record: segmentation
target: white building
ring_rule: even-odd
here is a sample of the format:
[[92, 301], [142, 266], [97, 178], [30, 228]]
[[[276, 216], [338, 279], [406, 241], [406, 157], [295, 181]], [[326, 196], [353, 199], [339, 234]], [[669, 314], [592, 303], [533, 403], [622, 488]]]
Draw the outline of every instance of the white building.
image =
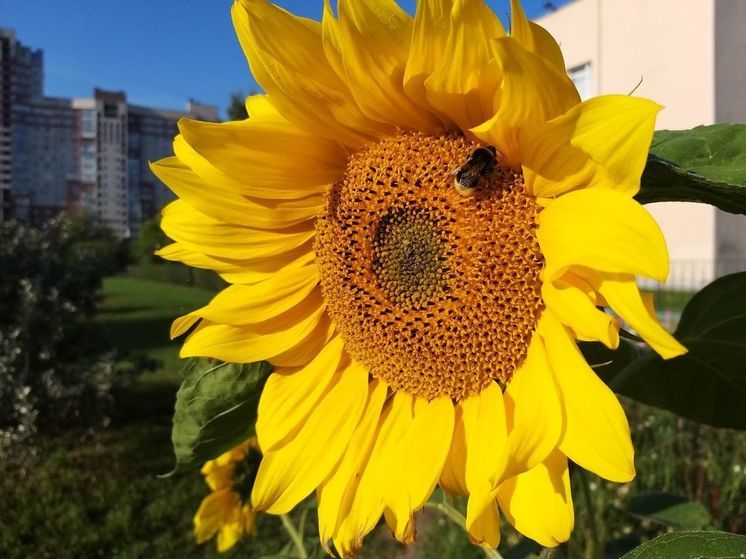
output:
[[[721, 122], [746, 123], [746, 0], [577, 0], [536, 20], [555, 37], [561, 46], [569, 72], [584, 97], [613, 93], [629, 93], [639, 84], [634, 94], [652, 99], [665, 106], [657, 121], [658, 129], [682, 129]], [[683, 203], [660, 203], [647, 206], [659, 222], [668, 242], [671, 259], [670, 288], [698, 288], [720, 275], [746, 269], [746, 217], [724, 213], [708, 205]]]

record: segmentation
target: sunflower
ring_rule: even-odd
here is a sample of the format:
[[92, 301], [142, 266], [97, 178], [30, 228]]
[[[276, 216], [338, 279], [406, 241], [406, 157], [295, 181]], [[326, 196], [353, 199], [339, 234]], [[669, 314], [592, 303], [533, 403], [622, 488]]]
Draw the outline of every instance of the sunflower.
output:
[[299, 18], [263, 0], [237, 0], [232, 9], [234, 25], [254, 76], [267, 94], [248, 97], [246, 121], [217, 124], [183, 120], [174, 143], [175, 156], [156, 163], [153, 170], [180, 198], [164, 209], [162, 227], [175, 242], [159, 252], [164, 258], [215, 271], [231, 284], [208, 305], [174, 321], [172, 337], [188, 333], [181, 356], [207, 356], [231, 362], [269, 361], [274, 367], [261, 396], [256, 429], [263, 456], [252, 494], [253, 507], [274, 514], [286, 513], [315, 490], [317, 496], [320, 538], [324, 547], [332, 542], [342, 556], [354, 556], [382, 516], [400, 542], [415, 540], [413, 514], [424, 505], [438, 484], [447, 492], [468, 496], [466, 528], [473, 543], [496, 548], [500, 535], [500, 511], [517, 530], [547, 547], [568, 539], [574, 522], [567, 459], [611, 481], [626, 482], [636, 475], [629, 427], [620, 403], [585, 361], [575, 341], [592, 340], [617, 348], [620, 316], [665, 359], [687, 351], [659, 325], [649, 301], [637, 290], [636, 275], [664, 281], [669, 271], [666, 245], [658, 225], [635, 200], [659, 105], [631, 96], [603, 96], [582, 102], [568, 77], [558, 45], [545, 30], [527, 20], [518, 1], [513, 0], [510, 36], [482, 0], [420, 0], [413, 18], [390, 0], [340, 0], [336, 14], [326, 2], [322, 22]]
[[216, 458], [205, 463], [201, 470], [210, 489], [211, 493], [202, 500], [193, 520], [195, 537], [198, 543], [204, 543], [217, 534], [217, 547], [220, 552], [228, 551], [245, 535], [256, 536], [256, 513], [249, 505], [244, 503], [240, 493], [244, 486], [250, 488], [253, 475], [255, 472], [254, 455], [259, 453], [256, 438], [252, 438]]

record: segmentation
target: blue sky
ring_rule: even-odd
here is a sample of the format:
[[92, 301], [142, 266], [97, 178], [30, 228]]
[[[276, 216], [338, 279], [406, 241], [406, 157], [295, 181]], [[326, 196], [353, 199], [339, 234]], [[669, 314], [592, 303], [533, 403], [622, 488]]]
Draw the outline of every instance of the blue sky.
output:
[[[259, 91], [250, 73], [232, 28], [229, 11], [231, 0], [74, 0], [60, 1], [0, 0], [0, 27], [13, 27], [22, 43], [45, 50], [45, 90], [47, 95], [70, 97], [89, 97], [94, 87], [125, 91], [131, 103], [167, 108], [182, 108], [187, 97], [217, 105], [223, 112], [231, 91]], [[318, 19], [321, 14], [322, 0], [277, 0], [278, 4], [298, 14]], [[524, 8], [530, 18], [543, 14], [545, 0], [524, 0]], [[487, 0], [493, 9], [504, 19], [509, 11], [509, 0]], [[400, 3], [411, 12], [415, 0], [404, 0]], [[555, 5], [565, 4], [568, 0], [555, 0]]]

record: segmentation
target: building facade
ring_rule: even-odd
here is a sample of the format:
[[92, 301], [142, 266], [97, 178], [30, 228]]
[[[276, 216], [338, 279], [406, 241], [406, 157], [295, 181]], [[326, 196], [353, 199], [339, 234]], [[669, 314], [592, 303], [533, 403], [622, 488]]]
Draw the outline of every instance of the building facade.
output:
[[[537, 23], [548, 29], [561, 45], [568, 71], [583, 97], [615, 93], [626, 94], [634, 90], [634, 94], [652, 99], [664, 106], [657, 120], [658, 129], [683, 129], [721, 122], [746, 123], [746, 64], [746, 0], [576, 0], [538, 19]], [[647, 206], [662, 227], [668, 243], [671, 259], [670, 287], [684, 289], [699, 288], [718, 276], [746, 268], [746, 217], [726, 213], [708, 205], [685, 203], [660, 203]]]
[[148, 163], [169, 154], [179, 118], [218, 121], [218, 109], [189, 100], [185, 111], [155, 109], [128, 104], [125, 93], [95, 89], [91, 98], [71, 99], [44, 97], [43, 92], [43, 52], [24, 46], [17, 40], [13, 31], [0, 29], [0, 176], [0, 220], [13, 218], [36, 225], [62, 212], [84, 212], [96, 216], [121, 238], [135, 234], [143, 221], [155, 215], [173, 195], [150, 171]]

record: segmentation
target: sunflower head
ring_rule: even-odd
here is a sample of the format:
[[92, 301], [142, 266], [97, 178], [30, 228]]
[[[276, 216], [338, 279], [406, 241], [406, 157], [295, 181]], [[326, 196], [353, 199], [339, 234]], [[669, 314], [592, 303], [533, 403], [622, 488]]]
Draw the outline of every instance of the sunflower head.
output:
[[255, 437], [216, 458], [205, 463], [201, 471], [212, 492], [202, 500], [193, 520], [195, 537], [198, 543], [204, 543], [217, 535], [217, 547], [220, 552], [229, 551], [244, 535], [255, 536], [257, 532], [256, 527], [256, 513], [248, 503], [248, 495], [246, 491], [253, 483], [257, 468], [259, 455], [257, 442]]
[[[181, 121], [172, 156], [152, 168], [180, 197], [165, 209], [162, 226], [175, 242], [159, 252], [165, 258], [217, 271], [230, 285], [209, 304], [174, 321], [172, 336], [188, 333], [182, 356], [207, 356], [231, 362], [269, 361], [275, 368], [261, 395], [256, 430], [263, 454], [251, 496], [254, 509], [283, 515], [315, 490], [322, 546], [334, 545], [342, 556], [353, 556], [382, 516], [400, 541], [414, 541], [414, 516], [438, 485], [450, 493], [467, 495], [466, 528], [473, 543], [495, 547], [500, 540], [500, 513], [522, 533], [548, 547], [568, 539], [573, 523], [567, 458], [609, 480], [628, 481], [635, 475], [628, 423], [619, 402], [583, 359], [576, 340], [596, 341], [617, 347], [620, 317], [666, 359], [686, 350], [661, 327], [637, 288], [636, 275], [663, 280], [669, 267], [663, 235], [649, 214], [634, 200], [660, 106], [641, 98], [613, 95], [580, 102], [556, 43], [546, 31], [527, 20], [518, 1], [513, 0], [510, 35], [482, 0], [420, 0], [413, 18], [390, 0], [339, 0], [336, 13], [326, 1], [322, 22], [298, 18], [264, 0], [237, 0], [231, 14], [252, 73], [267, 94], [247, 98], [248, 120], [221, 124]], [[216, 487], [228, 478], [214, 471]]]

